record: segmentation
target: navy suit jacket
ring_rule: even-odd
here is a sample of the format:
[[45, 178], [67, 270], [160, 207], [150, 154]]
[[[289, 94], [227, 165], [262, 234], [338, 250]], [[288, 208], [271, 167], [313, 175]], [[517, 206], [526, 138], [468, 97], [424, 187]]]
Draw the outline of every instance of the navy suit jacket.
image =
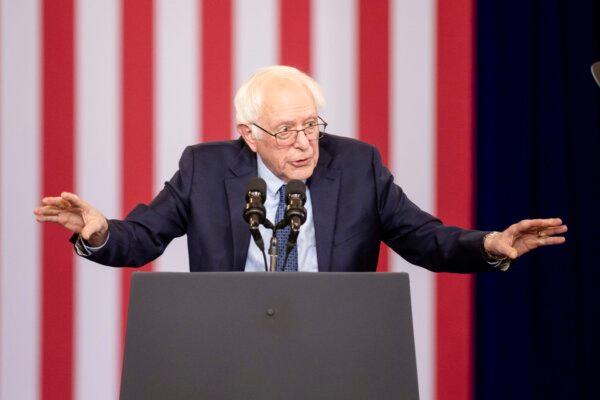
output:
[[[435, 271], [470, 272], [494, 269], [485, 261], [482, 251], [483, 232], [445, 226], [436, 218], [418, 208], [394, 182], [391, 173], [382, 164], [379, 152], [371, 145], [352, 139], [327, 134], [320, 141], [320, 156], [313, 175], [306, 183], [310, 189], [316, 237], [317, 258], [319, 271], [375, 271], [382, 241], [410, 262]], [[242, 139], [229, 141], [198, 144], [185, 148], [179, 164], [179, 170], [149, 205], [139, 204], [123, 221], [109, 220], [110, 238], [106, 245], [88, 258], [99, 263], [116, 266], [141, 266], [157, 258], [173, 238], [187, 234], [190, 271], [243, 271], [251, 236], [242, 215], [245, 204], [245, 189], [248, 181], [257, 175], [256, 154], [251, 151]]]

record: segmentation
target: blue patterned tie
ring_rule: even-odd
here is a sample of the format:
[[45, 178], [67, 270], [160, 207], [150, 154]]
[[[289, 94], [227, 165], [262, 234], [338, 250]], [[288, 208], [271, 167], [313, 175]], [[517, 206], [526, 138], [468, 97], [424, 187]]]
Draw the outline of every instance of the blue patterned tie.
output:
[[[290, 235], [291, 228], [288, 224], [284, 229], [277, 230], [276, 234], [278, 246], [278, 250], [277, 271], [298, 271], [298, 256], [297, 245], [293, 248], [288, 257], [286, 266], [284, 266], [286, 244]], [[275, 220], [276, 223], [283, 219], [286, 206], [285, 195], [286, 189], [286, 185], [282, 185], [279, 190], [280, 198]]]

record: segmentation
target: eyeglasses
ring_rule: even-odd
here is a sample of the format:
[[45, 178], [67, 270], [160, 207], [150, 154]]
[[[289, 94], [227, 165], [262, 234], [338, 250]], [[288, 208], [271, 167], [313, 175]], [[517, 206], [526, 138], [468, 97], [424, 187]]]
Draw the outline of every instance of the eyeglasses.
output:
[[275, 137], [277, 145], [280, 147], [288, 147], [292, 145], [296, 142], [299, 132], [304, 132], [304, 133], [309, 141], [313, 141], [321, 139], [324, 135], [327, 124], [321, 117], [317, 117], [317, 119], [306, 122], [304, 129], [290, 129], [286, 127], [276, 133], [272, 133], [255, 123], [251, 124], [255, 126], [271, 136]]

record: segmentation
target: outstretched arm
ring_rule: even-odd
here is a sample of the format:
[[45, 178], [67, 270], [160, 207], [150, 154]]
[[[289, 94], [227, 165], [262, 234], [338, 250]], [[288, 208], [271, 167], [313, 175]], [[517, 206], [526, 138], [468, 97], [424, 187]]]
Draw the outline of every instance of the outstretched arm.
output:
[[450, 226], [445, 226], [436, 218], [421, 210], [407, 198], [400, 187], [394, 184], [392, 174], [382, 165], [379, 153], [375, 149], [373, 160], [382, 226], [384, 234], [383, 241], [410, 262], [435, 271], [466, 272], [489, 271], [496, 269], [505, 270], [508, 266], [510, 261], [538, 247], [565, 243], [565, 238], [561, 235], [568, 230], [559, 218], [525, 220], [510, 226], [502, 232], [488, 232], [468, 230]]
[[103, 247], [90, 254], [82, 254], [92, 261], [106, 265], [119, 266], [141, 266], [161, 255], [165, 248], [173, 238], [185, 234], [188, 215], [187, 208], [187, 200], [191, 184], [191, 177], [193, 173], [193, 157], [191, 149], [187, 148], [181, 157], [179, 169], [158, 195], [148, 205], [140, 204], [123, 220], [107, 220], [103, 214], [75, 194], [64, 192], [58, 197], [45, 197], [42, 201], [42, 205], [34, 210], [37, 221], [57, 223], [83, 238], [90, 247]]
[[103, 214], [88, 203], [75, 194], [67, 192], [63, 192], [59, 197], [46, 197], [42, 199], [42, 205], [34, 210], [35, 217], [38, 222], [49, 222], [56, 223], [63, 226], [67, 229], [76, 234], [80, 234], [91, 246], [95, 247], [100, 246], [106, 242], [108, 231], [108, 223]]

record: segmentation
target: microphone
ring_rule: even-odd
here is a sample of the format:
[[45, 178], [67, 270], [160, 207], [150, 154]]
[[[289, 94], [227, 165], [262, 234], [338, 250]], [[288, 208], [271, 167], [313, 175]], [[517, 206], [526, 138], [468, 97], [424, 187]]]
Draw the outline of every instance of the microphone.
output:
[[592, 74], [597, 84], [600, 86], [600, 61], [595, 63], [591, 66], [591, 68]]
[[286, 208], [283, 221], [285, 226], [290, 225], [291, 227], [291, 231], [286, 246], [286, 254], [284, 264], [285, 265], [290, 252], [296, 244], [299, 233], [300, 227], [306, 220], [307, 216], [307, 212], [304, 206], [306, 199], [306, 186], [301, 180], [290, 180], [286, 187]]
[[243, 214], [245, 220], [249, 225], [251, 230], [258, 227], [258, 226], [266, 221], [266, 211], [263, 204], [266, 197], [266, 184], [264, 180], [258, 177], [256, 177], [249, 181], [246, 188], [246, 205]]
[[264, 180], [258, 177], [249, 180], [246, 189], [246, 205], [243, 212], [244, 219], [249, 225], [249, 229], [254, 241], [263, 254], [263, 259], [266, 272], [267, 270], [266, 256], [264, 250], [264, 242], [259, 229], [260, 224], [267, 224], [273, 226], [266, 218], [266, 211], [263, 204], [266, 197], [266, 184]]
[[292, 230], [297, 229], [306, 221], [307, 213], [306, 209], [304, 207], [306, 200], [306, 186], [301, 180], [292, 180], [288, 182], [286, 189], [286, 202], [287, 206], [285, 212], [285, 219], [289, 221], [289, 223], [292, 227]]
[[290, 180], [286, 186], [286, 195], [285, 199], [286, 203], [284, 218], [276, 224], [275, 231], [284, 228], [288, 225], [292, 225], [292, 229], [296, 228], [297, 230], [306, 220], [306, 210], [304, 206], [306, 199], [306, 186], [301, 180]]

